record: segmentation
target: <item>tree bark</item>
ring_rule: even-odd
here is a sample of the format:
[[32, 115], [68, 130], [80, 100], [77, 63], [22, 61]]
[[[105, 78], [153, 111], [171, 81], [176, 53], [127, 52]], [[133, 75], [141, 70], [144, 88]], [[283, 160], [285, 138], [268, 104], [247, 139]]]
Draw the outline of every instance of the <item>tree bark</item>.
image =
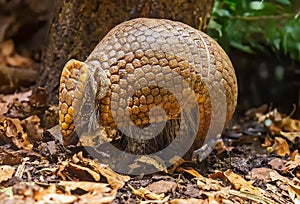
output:
[[50, 29], [48, 44], [43, 54], [42, 63], [39, 80], [37, 85], [47, 87], [48, 91], [48, 103], [57, 103], [58, 99], [58, 90], [61, 71], [65, 63], [72, 58], [84, 61], [88, 55], [109, 30], [118, 24], [126, 20], [139, 17], [164, 18], [180, 21], [200, 29], [205, 30], [214, 4], [214, 0], [112, 0], [56, 0], [56, 13]]

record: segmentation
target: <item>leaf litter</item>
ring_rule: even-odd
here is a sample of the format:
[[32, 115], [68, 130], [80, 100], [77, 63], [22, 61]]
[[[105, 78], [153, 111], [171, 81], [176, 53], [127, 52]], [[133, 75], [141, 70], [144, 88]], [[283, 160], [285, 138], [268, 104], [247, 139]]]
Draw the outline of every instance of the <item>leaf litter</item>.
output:
[[[291, 138], [292, 133], [287, 137], [282, 132], [289, 133], [298, 131], [299, 121], [281, 113], [275, 109], [264, 114], [259, 112], [249, 117], [251, 121], [251, 125], [239, 124], [224, 132], [223, 138], [219, 140], [214, 151], [201, 163], [181, 160], [175, 168], [167, 170], [148, 160], [149, 165], [157, 166], [160, 172], [152, 175], [130, 177], [116, 173], [110, 167], [90, 158], [82, 151], [71, 151], [62, 146], [60, 142], [48, 132], [46, 128], [42, 126], [46, 110], [58, 110], [46, 104], [43, 93], [37, 96], [27, 92], [4, 96], [8, 107], [0, 118], [0, 148], [1, 178], [0, 201], [4, 203], [14, 202], [67, 203], [128, 203], [132, 202], [151, 203], [278, 203], [298, 203], [300, 196], [300, 155], [297, 148], [297, 137]], [[37, 100], [40, 107], [44, 107], [41, 113], [37, 111]], [[232, 132], [239, 136], [232, 139]]]

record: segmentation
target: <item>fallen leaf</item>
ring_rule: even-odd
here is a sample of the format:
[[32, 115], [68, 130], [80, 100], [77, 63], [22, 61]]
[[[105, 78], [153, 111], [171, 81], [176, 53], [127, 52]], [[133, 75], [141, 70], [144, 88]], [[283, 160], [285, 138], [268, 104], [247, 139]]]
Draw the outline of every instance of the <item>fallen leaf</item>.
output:
[[122, 188], [125, 184], [125, 182], [129, 181], [131, 177], [123, 175], [122, 175], [115, 172], [110, 168], [106, 165], [101, 165], [98, 161], [83, 157], [82, 152], [73, 155], [72, 159], [75, 164], [76, 162], [77, 166], [83, 165], [85, 170], [89, 169], [89, 173], [94, 172], [92, 176], [96, 176], [95, 173], [98, 175], [96, 179], [96, 177], [94, 177], [97, 182], [98, 176], [100, 180], [100, 175], [104, 176], [107, 180], [109, 185], [114, 189], [118, 189]]
[[4, 181], [6, 181], [11, 178], [12, 178], [12, 177], [15, 172], [15, 168], [7, 165], [2, 165], [4, 166], [0, 166], [0, 183]]
[[71, 195], [60, 194], [54, 193], [49, 193], [44, 195], [43, 195], [41, 199], [37, 200], [43, 203], [54, 203], [67, 204], [75, 202], [78, 199], [77, 196]]
[[157, 156], [152, 157], [148, 156], [145, 156], [143, 155], [139, 157], [134, 161], [137, 162], [143, 163], [154, 166], [157, 170], [163, 172], [167, 173], [167, 168], [165, 163], [162, 159]]
[[90, 181], [99, 181], [100, 179], [100, 174], [87, 167], [82, 166], [72, 163], [68, 161], [63, 161], [59, 166], [58, 175], [62, 177], [65, 181], [66, 178], [72, 179], [70, 180]]
[[266, 197], [253, 194], [252, 194], [245, 192], [238, 191], [230, 189], [228, 192], [229, 194], [234, 195], [239, 197], [248, 199], [256, 202], [257, 203], [271, 204], [275, 204], [276, 203], [272, 200]]
[[270, 136], [268, 136], [266, 137], [265, 138], [264, 143], [260, 146], [264, 147], [269, 147], [273, 145], [274, 141]]
[[279, 172], [283, 172], [286, 171], [286, 165], [285, 167], [286, 162], [287, 161], [279, 158], [275, 158], [273, 159], [269, 162], [267, 163], [273, 168], [271, 169], [278, 170]]
[[293, 143], [295, 143], [295, 140], [298, 138], [300, 138], [300, 131], [298, 132], [285, 132], [281, 131], [280, 134], [281, 135]]
[[197, 178], [201, 180], [205, 180], [206, 178], [204, 177], [198, 172], [194, 169], [190, 167], [188, 168], [179, 167], [175, 170], [177, 171], [175, 172], [182, 173], [184, 172], [189, 174], [192, 175], [192, 176]]
[[34, 143], [42, 141], [43, 137], [43, 133], [44, 131], [41, 127], [40, 122], [40, 118], [38, 116], [34, 115], [31, 116], [21, 121], [21, 123], [25, 128], [27, 133], [30, 140], [31, 141], [35, 142]]
[[262, 189], [253, 186], [252, 183], [247, 181], [239, 175], [238, 175], [234, 173], [230, 170], [227, 170], [224, 174], [227, 179], [235, 190], [239, 190], [239, 191], [258, 196], [262, 197]]
[[118, 191], [112, 190], [111, 192], [103, 194], [96, 191], [95, 191], [91, 193], [87, 193], [83, 195], [82, 195], [78, 198], [80, 199], [78, 203], [82, 203], [99, 204], [106, 204], [111, 203], [115, 200], [117, 192]]
[[31, 150], [19, 150], [15, 151], [7, 150], [3, 147], [0, 146], [0, 163], [4, 165], [14, 165], [21, 164], [24, 158], [25, 157], [29, 157], [31, 160], [35, 160], [41, 158], [41, 155]]
[[272, 149], [277, 155], [282, 156], [290, 155], [290, 150], [289, 146], [287, 142], [284, 138], [279, 137], [275, 137], [275, 143], [273, 145]]
[[9, 66], [16, 67], [23, 67], [21, 66], [28, 67], [32, 67], [32, 63], [33, 63], [31, 59], [26, 57], [24, 57], [18, 54], [14, 54], [13, 56], [8, 56], [6, 57], [6, 61]]
[[288, 192], [291, 199], [295, 204], [299, 204], [300, 202], [300, 185], [299, 185], [300, 183], [298, 179], [298, 185], [294, 184], [291, 182], [288, 183]]
[[63, 187], [70, 193], [72, 192], [70, 191], [74, 191], [77, 189], [81, 189], [87, 192], [95, 192], [103, 194], [110, 192], [112, 190], [109, 186], [108, 188], [108, 184], [104, 183], [93, 182], [77, 181], [76, 182], [72, 181], [61, 181], [60, 180], [59, 185], [65, 186]]
[[0, 138], [6, 142], [7, 143], [14, 144], [17, 148], [31, 150], [33, 146], [30, 141], [29, 142], [28, 136], [24, 131], [20, 120], [16, 118], [5, 118], [5, 119], [3, 122], [3, 126], [0, 125]]
[[97, 162], [96, 162], [92, 164], [99, 171], [101, 175], [105, 177], [110, 185], [113, 189], [119, 189], [121, 188], [126, 184], [124, 183], [130, 180], [130, 177], [128, 176], [119, 174], [115, 172], [107, 166], [101, 164]]
[[254, 168], [249, 172], [250, 178], [251, 180], [255, 180], [257, 179], [262, 180], [267, 183], [271, 181], [270, 172], [274, 172], [278, 173], [276, 171], [268, 168], [262, 167], [260, 168]]
[[204, 203], [204, 200], [203, 199], [190, 198], [186, 199], [174, 199], [168, 202], [171, 204], [195, 204]]
[[145, 188], [141, 187], [137, 190], [133, 188], [129, 183], [128, 185], [131, 189], [133, 194], [145, 199], [158, 200], [162, 200], [165, 196], [165, 194], [164, 193], [160, 194], [157, 194], [152, 192]]
[[1, 102], [0, 100], [0, 115], [5, 115], [3, 114], [7, 113], [8, 109], [8, 103], [6, 102]]
[[150, 184], [147, 187], [146, 185], [146, 189], [147, 189], [152, 192], [156, 194], [160, 194], [170, 192], [173, 190], [175, 190], [176, 186], [177, 186], [176, 182], [172, 181], [168, 181], [160, 180], [161, 181], [154, 182]]
[[7, 103], [13, 103], [15, 99], [16, 100], [17, 100], [21, 102], [23, 101], [27, 101], [27, 103], [30, 99], [29, 98], [32, 94], [32, 90], [29, 90], [29, 91], [17, 93], [5, 95], [1, 96], [1, 100]]
[[283, 122], [283, 126], [282, 124], [284, 130], [288, 132], [300, 132], [300, 120], [298, 120], [290, 118], [290, 116], [288, 117], [286, 117]]
[[249, 173], [251, 180], [254, 180], [259, 179], [264, 181], [264, 183], [268, 183], [268, 182], [280, 180], [281, 181], [287, 182], [288, 180], [288, 179], [282, 176], [275, 170], [263, 167], [259, 168], [256, 168], [252, 169]]
[[12, 55], [15, 49], [14, 42], [12, 40], [8, 40], [6, 41], [5, 41], [1, 43], [0, 44], [0, 55], [4, 56], [5, 57]]
[[263, 104], [263, 105], [257, 108], [252, 108], [246, 111], [245, 115], [252, 118], [253, 116], [254, 118], [254, 116], [258, 118], [262, 116], [264, 115], [262, 114], [265, 114], [268, 108], [268, 105], [267, 104]]
[[202, 192], [202, 193], [198, 193], [201, 194], [203, 193], [203, 191], [218, 191], [222, 189], [223, 188], [222, 184], [218, 181], [214, 180], [210, 178], [205, 178], [205, 180], [201, 180], [198, 178], [196, 179], [197, 183], [197, 187], [202, 191], [199, 192]]
[[296, 153], [293, 153], [293, 157], [290, 158], [290, 160], [286, 162], [286, 170], [289, 172], [293, 171], [295, 169], [300, 167], [300, 154], [298, 152], [294, 152]]

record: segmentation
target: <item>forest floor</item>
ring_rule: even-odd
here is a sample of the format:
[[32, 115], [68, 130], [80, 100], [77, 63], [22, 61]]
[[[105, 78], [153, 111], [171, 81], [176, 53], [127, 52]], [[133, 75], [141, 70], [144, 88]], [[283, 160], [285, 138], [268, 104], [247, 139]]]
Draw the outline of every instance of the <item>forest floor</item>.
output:
[[[1, 92], [7, 94], [0, 94], [0, 203], [137, 203], [273, 203], [300, 203], [300, 155], [299, 151], [300, 137], [300, 121], [292, 118], [293, 112], [287, 116], [266, 105], [252, 109], [234, 118], [229, 128], [224, 130], [222, 138], [218, 140], [215, 148], [207, 158], [200, 162], [183, 160], [173, 168], [162, 169], [153, 163], [148, 164], [158, 169], [156, 174], [138, 176], [122, 175], [115, 172], [109, 167], [89, 157], [81, 146], [67, 148], [63, 146], [51, 127], [58, 124], [57, 106], [47, 104], [47, 97], [45, 88], [40, 88], [33, 94], [33, 86], [26, 85], [21, 79], [28, 79], [28, 74], [36, 77], [37, 73], [31, 68], [36, 66], [31, 58], [17, 54], [12, 41], [7, 41], [0, 45], [1, 71], [3, 77], [0, 83]], [[31, 67], [26, 69], [21, 67]]]

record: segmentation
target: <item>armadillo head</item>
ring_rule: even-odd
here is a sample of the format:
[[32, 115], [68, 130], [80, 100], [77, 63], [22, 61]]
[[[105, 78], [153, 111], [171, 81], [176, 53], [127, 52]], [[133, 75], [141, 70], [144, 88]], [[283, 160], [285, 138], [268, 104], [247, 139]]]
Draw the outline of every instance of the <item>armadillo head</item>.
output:
[[84, 132], [88, 132], [96, 128], [97, 124], [96, 125], [99, 101], [107, 92], [107, 79], [105, 73], [100, 67], [100, 63], [88, 63], [75, 60], [69, 60], [64, 67], [61, 75], [59, 93], [59, 122], [64, 144], [68, 145], [77, 143], [78, 137]]

